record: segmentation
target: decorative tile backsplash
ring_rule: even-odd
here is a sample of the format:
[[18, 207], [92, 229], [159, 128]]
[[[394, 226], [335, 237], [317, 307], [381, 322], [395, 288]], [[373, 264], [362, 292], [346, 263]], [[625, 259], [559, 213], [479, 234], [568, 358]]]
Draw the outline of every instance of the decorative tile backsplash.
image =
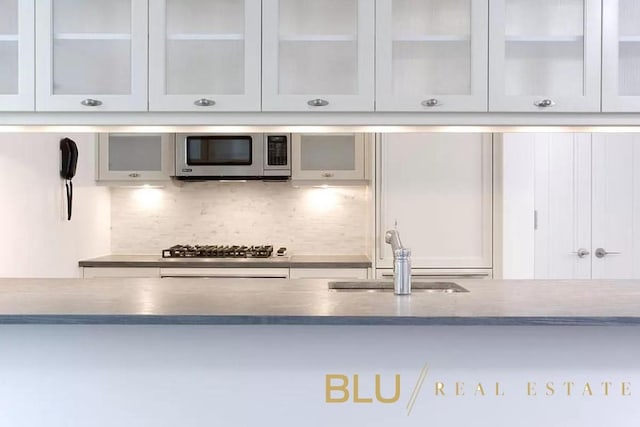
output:
[[126, 188], [116, 187], [111, 189], [112, 253], [117, 254], [159, 254], [162, 249], [178, 244], [272, 244], [276, 247], [286, 246], [290, 254], [367, 254], [372, 215], [369, 205], [368, 188], [364, 186], [331, 188], [293, 187], [291, 183], [259, 182], [188, 182], [168, 185], [163, 188]]

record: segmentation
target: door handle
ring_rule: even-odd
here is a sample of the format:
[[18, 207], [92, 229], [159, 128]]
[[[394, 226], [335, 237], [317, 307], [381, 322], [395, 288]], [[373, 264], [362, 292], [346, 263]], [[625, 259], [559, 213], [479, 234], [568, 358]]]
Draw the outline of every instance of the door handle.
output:
[[607, 256], [608, 255], [613, 255], [622, 253], [620, 252], [609, 252], [607, 251], [603, 248], [597, 248], [595, 251], [595, 256], [598, 258], [603, 258]]
[[579, 258], [584, 258], [584, 257], [589, 255], [590, 253], [587, 249], [583, 248], [579, 248], [577, 251], [573, 252], [572, 253], [572, 254], [576, 254]]

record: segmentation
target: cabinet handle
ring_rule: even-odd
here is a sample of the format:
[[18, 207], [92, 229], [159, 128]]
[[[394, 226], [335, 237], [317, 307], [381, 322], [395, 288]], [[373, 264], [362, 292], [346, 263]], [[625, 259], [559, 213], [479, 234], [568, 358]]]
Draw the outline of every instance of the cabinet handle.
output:
[[94, 99], [88, 98], [81, 101], [81, 103], [82, 105], [90, 107], [96, 107], [102, 105], [102, 101]]
[[322, 177], [326, 178], [330, 178], [334, 177], [334, 174], [332, 173], [322, 173]]
[[133, 173], [129, 174], [129, 177], [133, 178], [137, 178], [140, 177], [140, 174], [136, 173]]
[[544, 100], [535, 101], [534, 104], [535, 106], [543, 108], [552, 107], [556, 105], [555, 102], [550, 99], [542, 99]]
[[202, 98], [197, 100], [193, 103], [197, 106], [204, 107], [212, 106], [215, 105], [215, 101], [210, 99]]
[[609, 252], [607, 251], [603, 248], [597, 248], [595, 251], [595, 256], [598, 258], [603, 258], [608, 255], [620, 254], [620, 252]]
[[421, 102], [421, 105], [425, 107], [435, 107], [440, 105], [438, 99], [432, 98], [431, 99], [425, 100]]
[[321, 107], [326, 106], [330, 103], [326, 100], [322, 99], [316, 99], [310, 100], [306, 103], [310, 106], [315, 107]]

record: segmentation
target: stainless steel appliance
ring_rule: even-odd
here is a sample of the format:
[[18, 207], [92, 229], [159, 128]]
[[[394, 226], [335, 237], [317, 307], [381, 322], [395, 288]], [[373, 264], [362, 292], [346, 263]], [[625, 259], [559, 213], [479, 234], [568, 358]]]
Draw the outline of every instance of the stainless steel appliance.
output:
[[248, 134], [176, 134], [176, 176], [180, 179], [272, 179], [287, 180], [291, 175], [291, 157], [290, 134], [283, 133], [273, 134], [254, 133]]

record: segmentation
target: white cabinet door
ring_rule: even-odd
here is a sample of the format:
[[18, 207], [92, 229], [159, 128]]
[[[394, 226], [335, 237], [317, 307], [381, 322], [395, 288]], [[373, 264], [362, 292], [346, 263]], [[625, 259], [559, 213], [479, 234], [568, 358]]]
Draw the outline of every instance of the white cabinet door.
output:
[[640, 24], [640, 3], [636, 0], [603, 0], [603, 59], [602, 74], [602, 112], [640, 112]]
[[406, 134], [382, 134], [379, 150], [377, 182], [377, 268], [390, 268], [393, 264], [393, 256], [389, 245], [384, 243], [384, 231], [394, 228], [396, 222], [404, 245], [412, 250], [412, 264], [414, 268], [492, 268], [492, 134], [438, 133], [420, 134], [416, 133]]
[[592, 252], [591, 245], [591, 134], [557, 133], [528, 134], [534, 141], [535, 151], [534, 158], [529, 160], [534, 163], [534, 208], [537, 214], [536, 222], [530, 222], [534, 229], [534, 273], [536, 279], [589, 279], [591, 275]]
[[83, 278], [160, 278], [160, 268], [139, 268], [137, 267], [129, 268], [92, 267], [83, 267]]
[[34, 0], [0, 0], [0, 111], [33, 111], [34, 105]]
[[266, 111], [374, 111], [374, 39], [375, 5], [373, 0], [263, 0], [263, 87], [262, 109]]
[[347, 134], [292, 134], [292, 180], [319, 180], [329, 182], [333, 181], [348, 180], [360, 181], [365, 179], [365, 135], [361, 133], [351, 133]]
[[488, 15], [488, 0], [376, 0], [376, 111], [421, 111], [428, 112], [451, 111], [487, 111]]
[[600, 112], [601, 0], [490, 0], [490, 22], [489, 110], [504, 112], [516, 111], [565, 112]]
[[261, 0], [156, 0], [150, 2], [149, 17], [149, 92], [149, 109], [157, 111], [260, 111], [261, 47]]
[[640, 134], [593, 134], [593, 169], [592, 190], [593, 194], [592, 279], [640, 279]]
[[169, 180], [171, 175], [174, 175], [174, 147], [173, 134], [132, 134], [104, 133], [99, 135], [98, 168], [98, 181], [121, 181], [140, 182]]
[[36, 73], [36, 109], [43, 111], [138, 111], [147, 110], [147, 0], [36, 0], [36, 51], [38, 62]]

